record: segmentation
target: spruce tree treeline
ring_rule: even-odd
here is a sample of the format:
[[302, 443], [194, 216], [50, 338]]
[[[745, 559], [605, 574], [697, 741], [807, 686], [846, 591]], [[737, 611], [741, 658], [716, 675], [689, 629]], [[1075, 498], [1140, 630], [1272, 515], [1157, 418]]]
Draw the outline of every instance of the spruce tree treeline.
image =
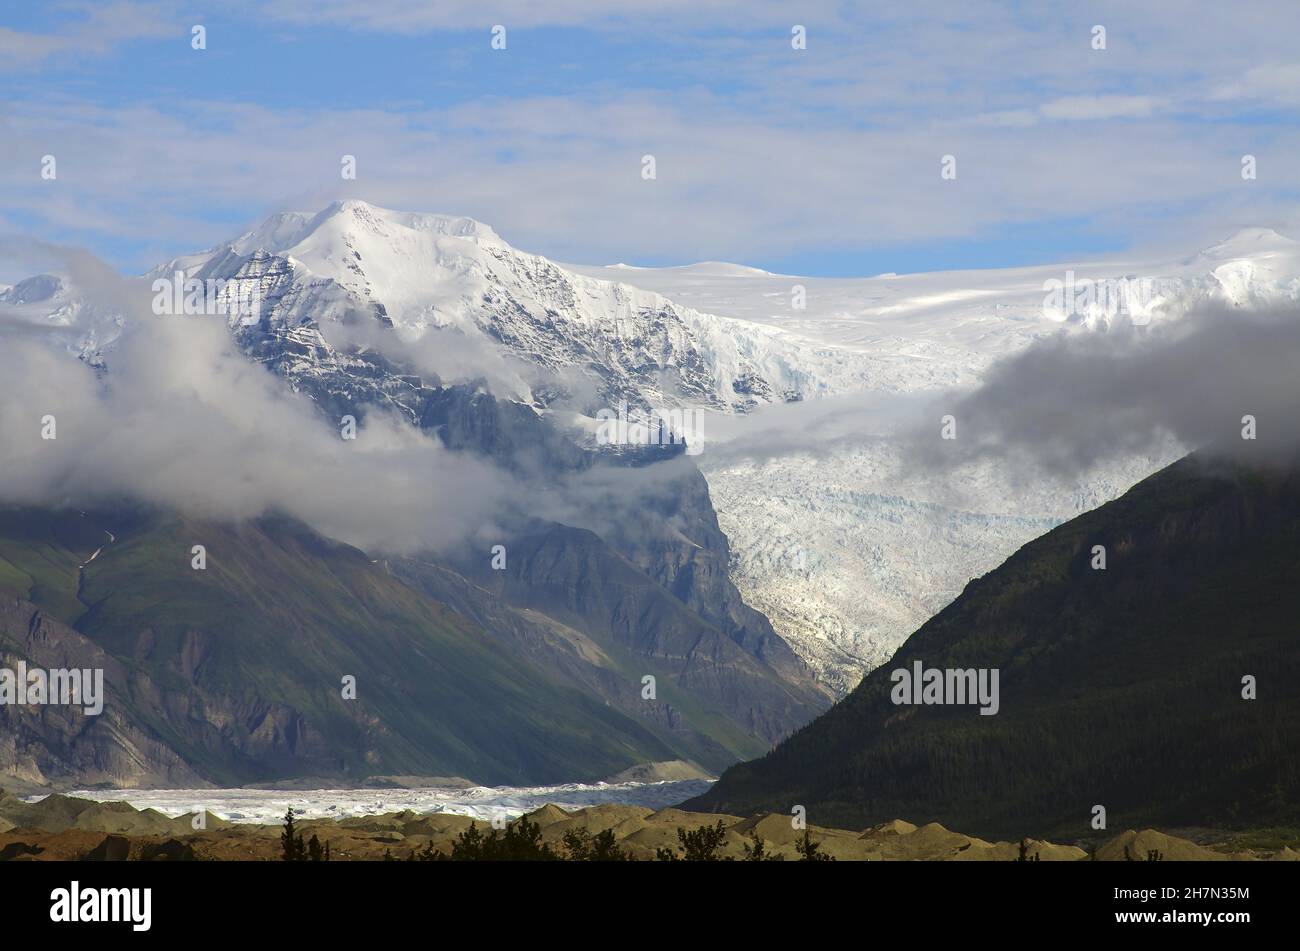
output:
[[280, 858], [284, 861], [330, 861], [330, 847], [327, 841], [323, 846], [315, 833], [305, 844], [301, 832], [297, 831], [294, 822], [294, 812], [291, 806], [287, 810], [280, 839], [282, 853]]

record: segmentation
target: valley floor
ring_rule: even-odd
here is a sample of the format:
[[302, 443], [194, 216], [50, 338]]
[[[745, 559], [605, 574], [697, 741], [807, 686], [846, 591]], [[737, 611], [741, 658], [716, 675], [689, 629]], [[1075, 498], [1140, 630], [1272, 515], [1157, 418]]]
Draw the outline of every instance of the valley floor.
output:
[[[139, 810], [125, 802], [99, 802], [56, 794], [34, 803], [0, 794], [0, 861], [127, 860], [275, 861], [282, 857], [281, 824], [231, 823], [210, 813], [171, 817], [152, 809]], [[809, 827], [807, 831], [818, 852], [840, 861], [1014, 861], [1020, 858], [1047, 861], [1151, 861], [1300, 860], [1295, 830], [1249, 833], [1196, 830], [1174, 835], [1152, 830], [1126, 831], [1083, 847], [1029, 839], [1019, 842], [990, 842], [945, 829], [936, 823], [919, 826], [898, 819], [862, 831]], [[770, 814], [746, 818], [608, 803], [569, 811], [550, 803], [526, 815], [540, 830], [540, 840], [563, 857], [565, 833], [581, 829], [594, 836], [610, 829], [620, 849], [636, 860], [654, 860], [659, 849], [677, 850], [680, 828], [688, 832], [722, 823], [717, 858], [743, 860], [757, 838], [767, 855], [796, 861], [803, 830], [794, 830], [790, 816]], [[297, 830], [329, 847], [330, 860], [403, 860], [423, 852], [449, 852], [457, 838], [477, 820], [482, 831], [489, 825], [469, 816], [407, 810], [379, 815], [299, 820]]]

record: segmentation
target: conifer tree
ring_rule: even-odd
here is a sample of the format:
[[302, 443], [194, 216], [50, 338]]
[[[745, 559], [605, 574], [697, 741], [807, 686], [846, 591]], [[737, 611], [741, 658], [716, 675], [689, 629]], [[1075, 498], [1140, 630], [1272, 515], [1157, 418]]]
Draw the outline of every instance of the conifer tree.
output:
[[284, 829], [281, 836], [282, 860], [287, 861], [306, 861], [306, 850], [301, 833], [296, 832], [293, 819], [293, 810], [290, 806], [287, 810], [284, 822]]
[[802, 839], [796, 841], [796, 849], [800, 856], [799, 861], [834, 861], [833, 857], [820, 850], [820, 844], [812, 841], [809, 832], [805, 829]]

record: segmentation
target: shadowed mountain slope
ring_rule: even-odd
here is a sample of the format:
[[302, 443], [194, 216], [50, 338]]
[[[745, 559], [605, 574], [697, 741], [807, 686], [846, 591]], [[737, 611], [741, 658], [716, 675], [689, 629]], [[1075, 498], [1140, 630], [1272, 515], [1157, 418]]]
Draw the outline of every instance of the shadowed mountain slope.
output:
[[[911, 636], [889, 663], [871, 673], [851, 695], [761, 759], [729, 768], [714, 788], [685, 807], [741, 814], [806, 805], [810, 822], [858, 827], [902, 816], [917, 822], [935, 821], [981, 834], [1087, 835], [1094, 805], [1105, 806], [1110, 827], [1282, 824], [1300, 819], [1300, 603], [1300, 477], [1291, 472], [1251, 472], [1188, 457], [1139, 483], [1123, 497], [1064, 524], [1019, 550], [998, 569], [970, 583], [960, 597]], [[982, 717], [977, 706], [893, 704], [891, 672], [917, 662], [933, 668], [997, 668], [1000, 672], [1000, 712]], [[1256, 678], [1259, 699], [1242, 699], [1245, 676]], [[1092, 568], [1094, 545], [1106, 546], [1106, 570]]]

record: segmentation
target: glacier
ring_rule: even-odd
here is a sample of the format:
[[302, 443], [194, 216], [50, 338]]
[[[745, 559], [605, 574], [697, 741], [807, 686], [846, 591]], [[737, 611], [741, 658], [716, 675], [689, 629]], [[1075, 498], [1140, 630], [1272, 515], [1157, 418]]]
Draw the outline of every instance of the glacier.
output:
[[[342, 819], [410, 810], [416, 813], [446, 813], [486, 820], [511, 820], [550, 803], [566, 811], [604, 804], [633, 805], [660, 810], [704, 793], [713, 783], [709, 780], [680, 780], [654, 783], [619, 783], [565, 784], [529, 787], [435, 786], [405, 789], [350, 789], [280, 790], [240, 788], [220, 789], [86, 789], [69, 791], [70, 796], [102, 802], [126, 802], [138, 809], [151, 808], [173, 818], [205, 810], [218, 817], [238, 824], [279, 824], [290, 807], [297, 817], [308, 819]], [[37, 801], [43, 796], [28, 796], [25, 801]]]

